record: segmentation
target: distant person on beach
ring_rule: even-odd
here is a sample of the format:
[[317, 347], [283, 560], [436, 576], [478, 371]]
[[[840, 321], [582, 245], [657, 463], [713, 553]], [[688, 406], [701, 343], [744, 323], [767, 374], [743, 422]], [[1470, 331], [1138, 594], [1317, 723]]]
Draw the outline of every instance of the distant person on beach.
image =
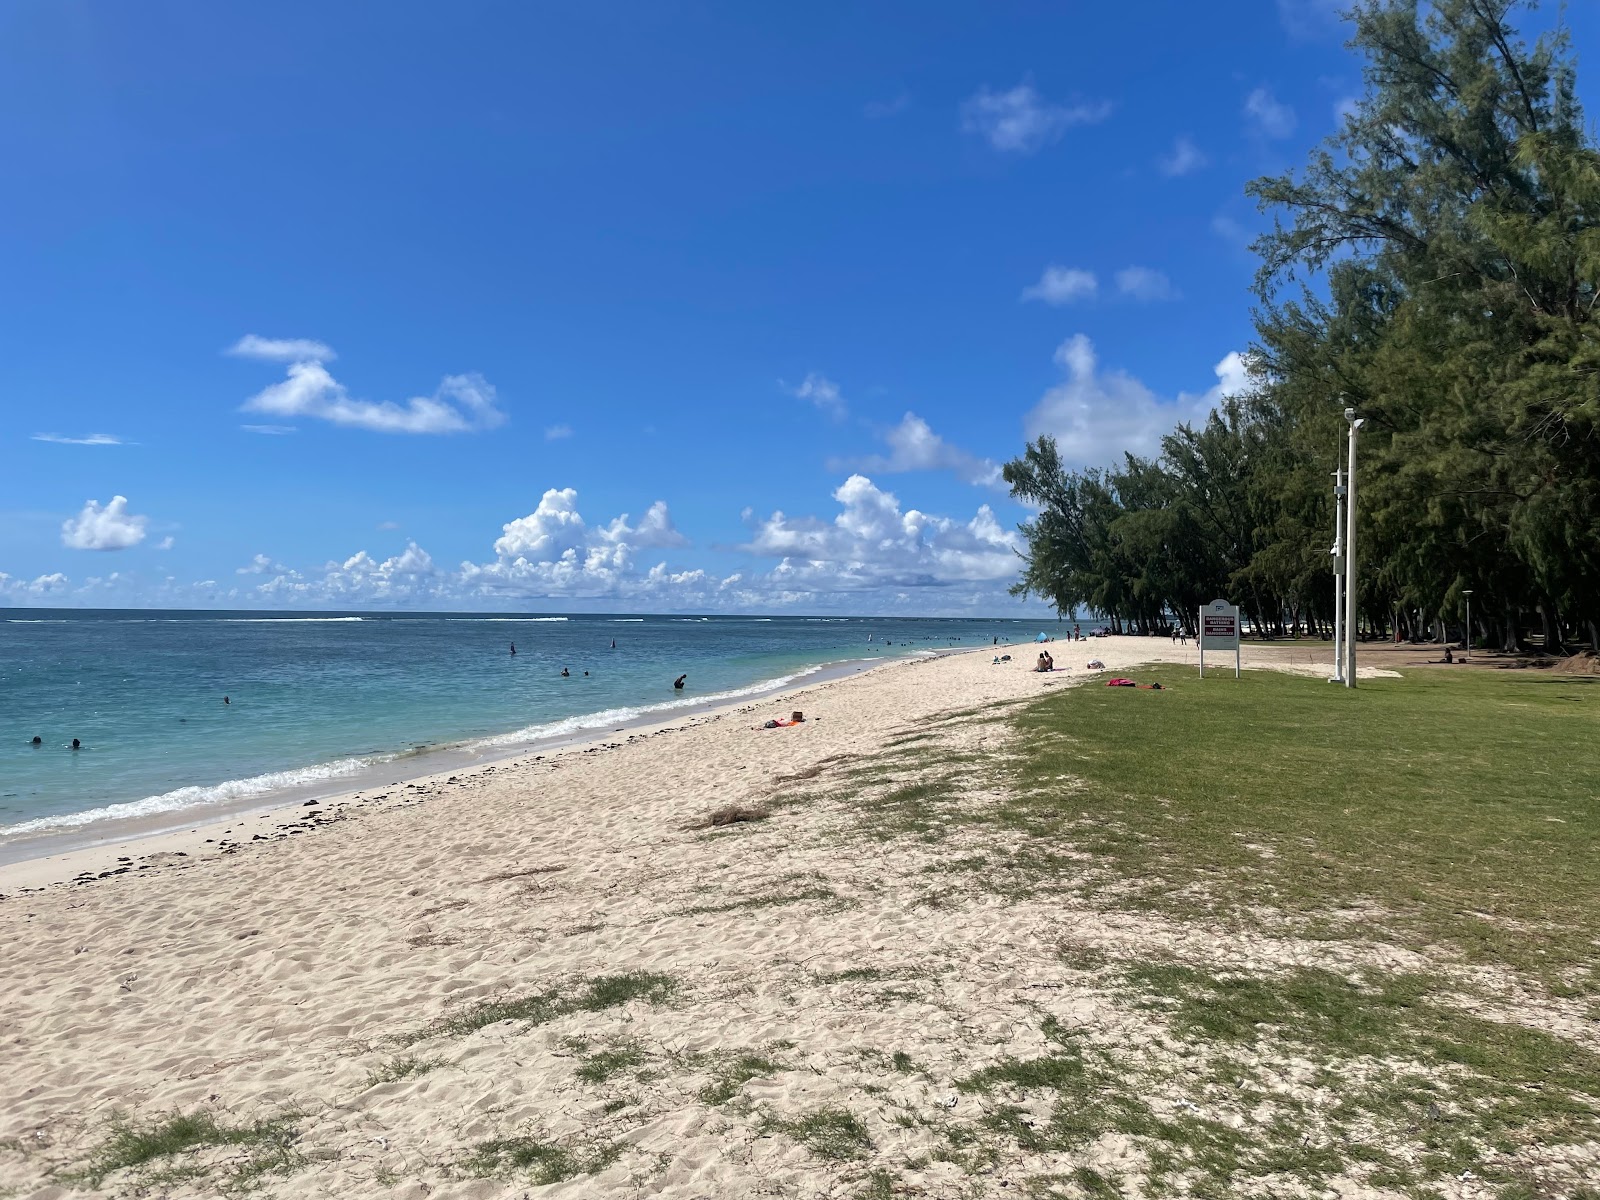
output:
[[684, 689], [687, 676], [684, 674], [677, 677], [673, 684], [674, 689], [679, 690], [683, 690]]
[[71, 749], [74, 751], [81, 749], [81, 741], [77, 738], [73, 738], [71, 744]]

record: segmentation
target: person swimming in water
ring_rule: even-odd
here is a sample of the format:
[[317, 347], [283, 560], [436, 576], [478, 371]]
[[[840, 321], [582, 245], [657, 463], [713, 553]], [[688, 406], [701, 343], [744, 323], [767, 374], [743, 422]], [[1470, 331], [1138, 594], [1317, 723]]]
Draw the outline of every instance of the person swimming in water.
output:
[[514, 642], [510, 643], [510, 651], [509, 649], [510, 656], [516, 656], [517, 652]]
[[677, 677], [673, 684], [674, 689], [679, 690], [683, 690], [684, 689], [687, 676], [684, 674]]
[[42, 738], [36, 734], [31, 740], [31, 746], [38, 747], [42, 745]]
[[570, 673], [569, 668], [563, 667], [561, 674], [562, 677], [570, 677]]
[[71, 748], [73, 751], [77, 751], [81, 749], [81, 741], [77, 738], [73, 738], [71, 744]]
[[225, 695], [222, 702], [226, 705], [230, 705], [231, 701], [229, 696]]

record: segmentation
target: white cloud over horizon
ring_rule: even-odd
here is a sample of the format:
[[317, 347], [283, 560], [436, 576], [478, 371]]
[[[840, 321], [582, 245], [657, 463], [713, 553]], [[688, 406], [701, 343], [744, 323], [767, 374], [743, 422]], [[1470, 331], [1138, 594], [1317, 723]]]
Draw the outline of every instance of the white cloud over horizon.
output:
[[1047, 101], [1027, 79], [1009, 90], [997, 92], [985, 85], [961, 105], [961, 123], [963, 131], [978, 134], [995, 150], [1005, 153], [1030, 154], [1056, 141], [1072, 126], [1098, 123], [1106, 119], [1112, 110], [1110, 102], [1089, 102], [1065, 105]]
[[1242, 353], [1230, 352], [1212, 368], [1218, 382], [1201, 394], [1182, 392], [1173, 400], [1164, 401], [1140, 380], [1120, 369], [1101, 369], [1091, 339], [1078, 333], [1060, 343], [1053, 358], [1065, 373], [1065, 380], [1048, 390], [1025, 419], [1025, 431], [1030, 440], [1046, 434], [1055, 437], [1063, 459], [1074, 465], [1104, 466], [1119, 460], [1124, 452], [1150, 457], [1159, 452], [1161, 438], [1183, 423], [1202, 423], [1225, 398], [1248, 390], [1248, 365]]
[[70, 518], [61, 526], [61, 541], [68, 549], [101, 551], [112, 551], [130, 548], [143, 541], [147, 533], [148, 517], [128, 512], [128, 499], [121, 495], [115, 495], [105, 506], [90, 498], [76, 517]]

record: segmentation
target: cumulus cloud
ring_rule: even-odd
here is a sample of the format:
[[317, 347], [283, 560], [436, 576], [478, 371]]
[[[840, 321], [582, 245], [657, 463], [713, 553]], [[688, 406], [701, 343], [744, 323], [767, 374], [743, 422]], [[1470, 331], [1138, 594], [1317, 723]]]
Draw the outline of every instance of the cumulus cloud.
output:
[[91, 498], [79, 514], [63, 523], [61, 531], [62, 544], [71, 549], [107, 551], [125, 549], [139, 544], [146, 537], [148, 517], [129, 513], [127, 497], [116, 495], [104, 507]]
[[154, 549], [161, 551], [171, 550], [175, 544], [175, 539], [172, 535], [168, 535], [159, 542], [155, 544]]
[[992, 582], [1013, 577], [1018, 566], [1016, 534], [1001, 527], [987, 504], [968, 522], [902, 508], [896, 495], [878, 488], [868, 477], [854, 473], [832, 495], [841, 508], [831, 522], [813, 517], [791, 518], [781, 511], [753, 524], [752, 535], [742, 549], [755, 555], [781, 559], [768, 578], [769, 585], [781, 591], [811, 593], [899, 587], [942, 587], [965, 582]]
[[1158, 161], [1158, 167], [1163, 174], [1169, 177], [1180, 177], [1202, 169], [1209, 164], [1209, 159], [1188, 136], [1180, 136], [1175, 140], [1172, 150]]
[[102, 433], [91, 433], [81, 437], [74, 437], [53, 433], [37, 433], [32, 436], [32, 440], [58, 444], [92, 446], [130, 444], [118, 436]]
[[836, 460], [829, 464], [831, 470], [853, 465], [864, 471], [887, 473], [948, 470], [965, 482], [983, 486], [998, 486], [1000, 479], [1000, 468], [994, 461], [974, 455], [945, 441], [923, 419], [908, 411], [899, 423], [882, 434], [890, 452], [885, 455], [874, 455], [858, 460]]
[[265, 338], [250, 333], [223, 352], [231, 356], [283, 363], [332, 361], [337, 357], [333, 349], [324, 343], [310, 339], [275, 339]]
[[791, 395], [811, 402], [819, 409], [836, 418], [842, 418], [848, 409], [838, 385], [823, 375], [814, 372], [808, 374], [800, 385], [787, 389]]
[[281, 564], [275, 563], [268, 555], [258, 552], [247, 565], [236, 569], [236, 574], [243, 575], [274, 573], [282, 573], [289, 569]]
[[961, 105], [962, 130], [980, 135], [997, 151], [1022, 154], [1032, 153], [1059, 139], [1069, 127], [1103, 121], [1111, 113], [1111, 104], [1104, 102], [1063, 105], [1046, 101], [1029, 81], [1024, 81], [1012, 89], [997, 92], [985, 86]]
[[1096, 276], [1088, 270], [1049, 265], [1044, 270], [1039, 282], [1024, 289], [1019, 297], [1023, 302], [1035, 300], [1058, 306], [1082, 299], [1094, 298], [1098, 288]]
[[1029, 439], [1048, 434], [1055, 437], [1064, 459], [1074, 463], [1099, 466], [1116, 461], [1124, 451], [1148, 457], [1158, 452], [1161, 438], [1181, 423], [1201, 423], [1227, 396], [1239, 394], [1248, 388], [1248, 365], [1243, 355], [1232, 351], [1213, 367], [1218, 382], [1202, 394], [1181, 393], [1173, 400], [1162, 400], [1137, 378], [1119, 369], [1101, 370], [1091, 340], [1081, 333], [1064, 340], [1053, 356], [1066, 375], [1063, 381], [1050, 389], [1024, 419]]
[[1278, 101], [1268, 87], [1257, 87], [1247, 98], [1243, 111], [1258, 132], [1269, 138], [1284, 138], [1293, 133], [1298, 121], [1293, 108]]
[[1130, 266], [1116, 273], [1116, 282], [1119, 293], [1128, 298], [1144, 301], [1170, 300], [1177, 298], [1177, 292], [1165, 274], [1153, 269], [1137, 266]]
[[242, 410], [282, 418], [305, 417], [325, 420], [337, 425], [386, 433], [443, 434], [477, 431], [497, 427], [506, 417], [496, 406], [496, 391], [480, 374], [448, 375], [431, 397], [414, 397], [403, 404], [352, 399], [344, 385], [338, 382], [319, 361], [292, 361], [284, 381], [270, 386], [247, 401]]

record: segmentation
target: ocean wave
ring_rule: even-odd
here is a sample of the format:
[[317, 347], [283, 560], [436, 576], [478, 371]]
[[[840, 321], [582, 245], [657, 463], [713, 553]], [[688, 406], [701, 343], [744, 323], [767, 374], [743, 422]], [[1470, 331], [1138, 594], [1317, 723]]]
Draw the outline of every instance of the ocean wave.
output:
[[[363, 622], [365, 618], [358, 616], [340, 616], [336, 617], [275, 617], [253, 618], [215, 618], [220, 623], [268, 623], [272, 624], [289, 623], [332, 623]], [[179, 619], [172, 623], [191, 623]]]
[[494, 622], [507, 623], [536, 623], [566, 622], [570, 619], [565, 616], [541, 616], [537, 617], [467, 617], [443, 618], [448, 622], [465, 622], [488, 623]]
[[347, 758], [309, 767], [272, 772], [246, 778], [229, 780], [209, 786], [189, 786], [139, 800], [109, 805], [80, 812], [47, 816], [0, 828], [0, 836], [33, 833], [52, 829], [73, 828], [103, 821], [143, 817], [231, 801], [249, 800], [287, 789], [349, 777], [377, 764], [395, 760], [399, 755], [380, 755], [364, 758]]
[[589, 729], [615, 728], [617, 724], [683, 709], [745, 698], [785, 687], [822, 670], [824, 665], [818, 664], [772, 679], [725, 691], [635, 707], [622, 707], [577, 715], [555, 722], [530, 726], [503, 734], [486, 737], [467, 743], [464, 748], [470, 750], [498, 749]]
[[643, 618], [613, 618], [610, 623], [642, 623], [646, 620]]

